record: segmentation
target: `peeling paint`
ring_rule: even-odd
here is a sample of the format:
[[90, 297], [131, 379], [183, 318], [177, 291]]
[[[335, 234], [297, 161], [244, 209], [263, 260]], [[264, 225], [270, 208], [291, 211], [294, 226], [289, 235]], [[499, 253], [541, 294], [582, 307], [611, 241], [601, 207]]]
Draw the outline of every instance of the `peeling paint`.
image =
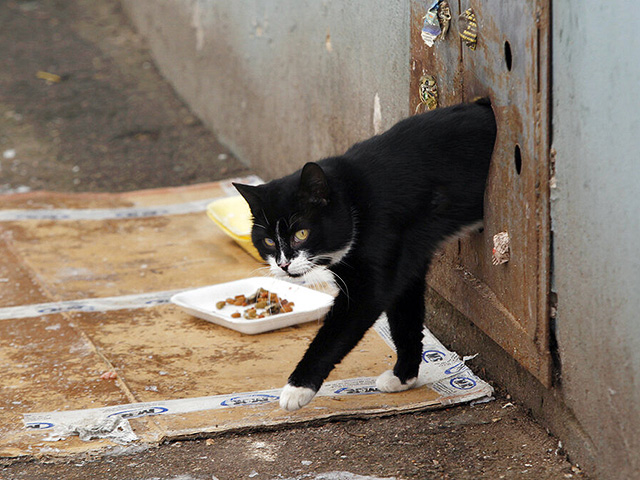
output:
[[328, 52], [331, 53], [333, 50], [331, 39], [331, 35], [329, 29], [327, 29], [327, 32], [325, 40], [325, 47]]
[[380, 100], [379, 95], [377, 92], [374, 97], [373, 118], [373, 124], [374, 134], [378, 134], [382, 132], [382, 118]]
[[201, 21], [202, 13], [200, 6], [200, 2], [197, 0], [194, 3], [191, 24], [195, 31], [196, 39], [196, 50], [199, 52], [203, 50], [205, 38], [204, 33], [204, 29]]

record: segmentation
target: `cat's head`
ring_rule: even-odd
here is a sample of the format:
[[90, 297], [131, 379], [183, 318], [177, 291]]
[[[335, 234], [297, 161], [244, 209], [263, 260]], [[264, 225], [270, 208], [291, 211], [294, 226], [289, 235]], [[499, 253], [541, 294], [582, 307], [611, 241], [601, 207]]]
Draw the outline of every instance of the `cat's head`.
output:
[[307, 163], [301, 170], [291, 175], [275, 180], [263, 185], [253, 186], [233, 184], [250, 205], [253, 218], [252, 241], [261, 256], [269, 263], [272, 273], [278, 276], [300, 277], [338, 263], [344, 259], [352, 245], [355, 233], [351, 209], [339, 188], [334, 188], [321, 166], [316, 163]]

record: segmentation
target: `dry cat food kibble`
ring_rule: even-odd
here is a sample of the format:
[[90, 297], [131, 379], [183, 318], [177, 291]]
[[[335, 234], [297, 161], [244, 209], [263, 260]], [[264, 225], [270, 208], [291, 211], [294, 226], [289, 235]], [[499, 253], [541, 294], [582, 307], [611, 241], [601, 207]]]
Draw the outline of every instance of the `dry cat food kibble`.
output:
[[259, 288], [255, 293], [249, 296], [243, 295], [238, 295], [216, 303], [216, 308], [220, 310], [228, 306], [245, 307], [244, 313], [237, 311], [231, 314], [231, 318], [239, 318], [243, 317], [250, 320], [255, 319], [261, 319], [268, 316], [291, 312], [293, 311], [294, 303], [280, 297], [276, 294], [262, 288]]

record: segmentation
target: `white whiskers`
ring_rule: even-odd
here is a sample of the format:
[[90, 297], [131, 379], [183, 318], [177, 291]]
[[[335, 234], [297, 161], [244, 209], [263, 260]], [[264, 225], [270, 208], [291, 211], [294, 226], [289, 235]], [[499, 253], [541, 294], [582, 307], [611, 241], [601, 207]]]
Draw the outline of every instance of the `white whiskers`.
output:
[[264, 265], [253, 269], [249, 275], [250, 276], [256, 276], [254, 275], [264, 276], [264, 273], [270, 273], [270, 267], [266, 265]]

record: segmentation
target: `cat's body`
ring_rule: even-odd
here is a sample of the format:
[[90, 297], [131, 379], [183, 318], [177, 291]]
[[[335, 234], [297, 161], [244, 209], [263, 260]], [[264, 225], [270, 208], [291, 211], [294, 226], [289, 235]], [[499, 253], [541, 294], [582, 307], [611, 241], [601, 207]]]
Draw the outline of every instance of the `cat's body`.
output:
[[437, 110], [405, 119], [386, 132], [351, 147], [345, 154], [305, 165], [303, 169], [283, 178], [255, 187], [236, 185], [250, 205], [254, 219], [253, 242], [274, 273], [294, 277], [303, 277], [322, 269], [332, 273], [340, 290], [331, 311], [283, 390], [279, 404], [288, 411], [300, 408], [311, 400], [330, 372], [361, 339], [383, 311], [387, 313], [398, 358], [393, 371], [383, 373], [376, 384], [382, 391], [401, 391], [414, 385], [421, 359], [424, 306], [425, 278], [432, 256], [442, 243], [482, 221], [484, 190], [496, 134], [495, 118], [487, 100]]

